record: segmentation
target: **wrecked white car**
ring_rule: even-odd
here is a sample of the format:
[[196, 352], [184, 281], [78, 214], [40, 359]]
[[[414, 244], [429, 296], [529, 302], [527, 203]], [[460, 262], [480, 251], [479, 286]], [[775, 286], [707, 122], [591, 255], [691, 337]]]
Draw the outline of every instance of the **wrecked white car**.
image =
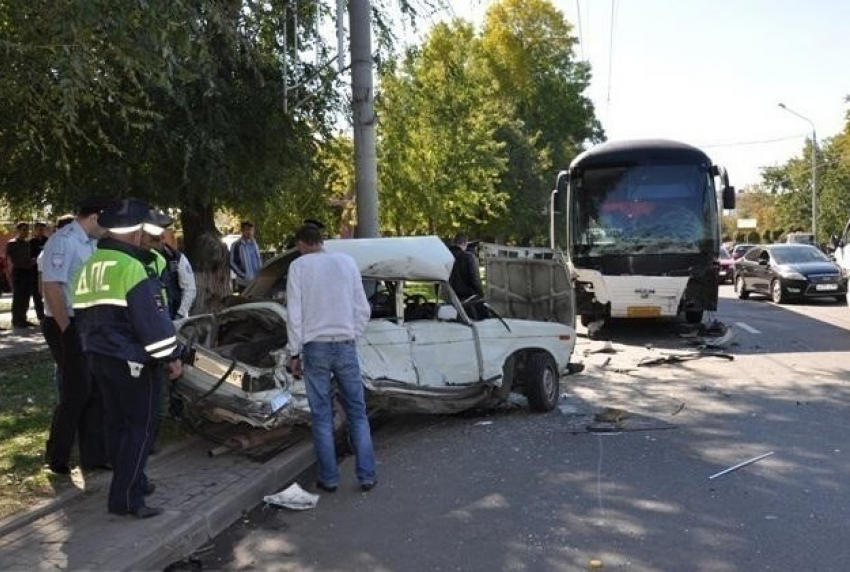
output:
[[[437, 236], [365, 239], [327, 240], [325, 249], [349, 253], [360, 267], [373, 315], [358, 345], [368, 407], [400, 411], [450, 413], [504, 401], [511, 391], [523, 392], [533, 411], [550, 411], [558, 401], [560, 376], [566, 373], [575, 342], [574, 328], [561, 322], [505, 318], [487, 304], [483, 313], [479, 301], [460, 301], [447, 283], [455, 258]], [[175, 394], [191, 409], [214, 421], [242, 422], [266, 428], [310, 422], [304, 379], [296, 379], [286, 369], [286, 278], [290, 263], [299, 255], [294, 249], [270, 260], [241, 295], [238, 304], [217, 313], [190, 317], [178, 325], [178, 334], [189, 350], [183, 376], [175, 383]], [[470, 319], [471, 304], [478, 304], [478, 319]]]

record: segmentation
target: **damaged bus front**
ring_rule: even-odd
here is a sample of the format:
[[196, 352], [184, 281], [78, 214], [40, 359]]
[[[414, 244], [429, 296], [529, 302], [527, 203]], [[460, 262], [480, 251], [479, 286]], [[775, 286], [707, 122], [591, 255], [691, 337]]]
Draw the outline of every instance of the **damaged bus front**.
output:
[[609, 318], [673, 317], [683, 312], [689, 322], [700, 322], [704, 311], [716, 311], [718, 296], [717, 269], [720, 241], [719, 208], [734, 209], [735, 194], [724, 169], [715, 165], [705, 153], [691, 145], [665, 140], [637, 140], [604, 143], [581, 154], [572, 162], [569, 171], [560, 172], [553, 195], [551, 240], [566, 251], [573, 277], [577, 310], [584, 325]]

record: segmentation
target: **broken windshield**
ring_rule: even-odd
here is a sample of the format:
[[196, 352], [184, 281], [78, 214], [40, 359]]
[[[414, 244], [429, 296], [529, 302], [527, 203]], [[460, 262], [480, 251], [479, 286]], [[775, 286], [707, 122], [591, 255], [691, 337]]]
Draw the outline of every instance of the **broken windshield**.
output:
[[575, 253], [584, 256], [703, 252], [711, 244], [716, 217], [713, 201], [713, 180], [707, 171], [698, 165], [633, 165], [585, 170], [571, 181], [571, 237]]

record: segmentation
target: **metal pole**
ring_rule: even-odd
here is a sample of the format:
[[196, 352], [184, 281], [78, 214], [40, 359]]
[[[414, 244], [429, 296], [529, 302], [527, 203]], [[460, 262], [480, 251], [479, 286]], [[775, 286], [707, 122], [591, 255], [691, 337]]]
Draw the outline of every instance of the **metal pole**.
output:
[[371, 45], [371, 9], [369, 0], [350, 0], [349, 11], [351, 34], [351, 59], [353, 130], [355, 170], [355, 194], [357, 213], [357, 236], [369, 238], [378, 237], [379, 233], [378, 218], [378, 187], [374, 100]]
[[816, 245], [818, 245], [816, 220], [817, 216], [817, 142], [815, 125], [809, 118], [789, 108], [783, 103], [778, 103], [779, 107], [805, 121], [811, 126], [812, 132], [811, 167], [811, 190], [812, 194], [811, 198], [812, 218], [811, 222], [812, 232]]

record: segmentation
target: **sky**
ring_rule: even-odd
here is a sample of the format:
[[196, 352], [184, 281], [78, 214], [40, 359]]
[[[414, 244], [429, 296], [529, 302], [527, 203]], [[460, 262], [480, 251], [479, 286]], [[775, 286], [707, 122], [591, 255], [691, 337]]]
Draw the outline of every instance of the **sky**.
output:
[[[609, 139], [656, 138], [675, 139], [701, 147], [717, 163], [728, 168], [731, 183], [739, 189], [760, 182], [760, 168], [784, 164], [790, 157], [801, 156], [814, 124], [818, 141], [837, 135], [845, 126], [850, 88], [847, 59], [850, 54], [850, 3], [845, 0], [551, 0], [573, 26], [573, 33], [580, 41], [575, 54], [591, 63], [593, 82], [585, 94], [595, 105], [596, 113]], [[461, 17], [481, 27], [490, 0], [452, 0], [449, 12], [435, 15], [431, 21]], [[799, 118], [778, 107], [780, 102], [810, 121]]]

